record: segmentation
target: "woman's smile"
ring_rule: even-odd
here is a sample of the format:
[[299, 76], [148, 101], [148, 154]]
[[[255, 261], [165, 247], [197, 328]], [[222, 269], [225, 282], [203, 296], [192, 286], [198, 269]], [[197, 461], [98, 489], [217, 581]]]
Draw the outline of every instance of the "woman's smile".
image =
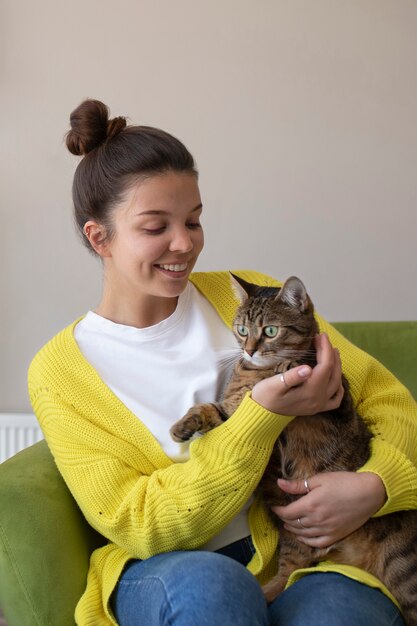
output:
[[162, 264], [156, 265], [157, 268], [164, 272], [169, 276], [175, 278], [182, 278], [187, 272], [188, 267], [188, 263], [172, 263], [170, 264]]

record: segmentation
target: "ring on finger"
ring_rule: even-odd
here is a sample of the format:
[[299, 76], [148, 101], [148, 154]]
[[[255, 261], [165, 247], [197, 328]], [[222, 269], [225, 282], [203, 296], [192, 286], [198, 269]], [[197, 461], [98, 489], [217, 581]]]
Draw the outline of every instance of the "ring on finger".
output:
[[304, 523], [302, 523], [300, 518], [297, 518], [298, 524], [299, 522], [300, 527], [304, 529], [307, 528], [307, 527], [302, 524]]
[[282, 372], [279, 376], [280, 381], [281, 381], [286, 388], [289, 388], [287, 382], [286, 384], [285, 378], [283, 373]]

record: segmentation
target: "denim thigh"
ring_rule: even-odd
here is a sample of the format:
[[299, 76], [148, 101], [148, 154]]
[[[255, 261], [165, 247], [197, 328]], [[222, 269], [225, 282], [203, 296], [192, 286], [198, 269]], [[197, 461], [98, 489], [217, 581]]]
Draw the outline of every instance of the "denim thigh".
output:
[[270, 626], [405, 626], [400, 612], [387, 596], [377, 589], [372, 588], [340, 574], [328, 572], [327, 573], [317, 572], [303, 577], [282, 593], [269, 607]]
[[143, 561], [131, 561], [124, 570], [112, 598], [113, 611], [120, 626], [269, 626], [268, 609], [261, 588], [256, 579], [242, 564], [232, 558], [215, 552], [195, 551], [179, 551], [157, 555]]

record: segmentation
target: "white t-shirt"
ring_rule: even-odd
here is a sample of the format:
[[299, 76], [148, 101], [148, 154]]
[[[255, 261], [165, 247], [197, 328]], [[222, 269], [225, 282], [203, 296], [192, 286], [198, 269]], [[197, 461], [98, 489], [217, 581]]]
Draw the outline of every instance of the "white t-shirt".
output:
[[[189, 282], [186, 289], [179, 297], [176, 309], [170, 317], [153, 326], [141, 329], [115, 323], [90, 311], [75, 327], [75, 338], [82, 353], [107, 385], [132, 413], [136, 415], [152, 433], [168, 456], [175, 462], [185, 462], [189, 457], [189, 443], [177, 443], [172, 440], [169, 433], [170, 428], [193, 404], [218, 400], [229, 377], [238, 349], [236, 339], [231, 331], [222, 321], [213, 307]], [[215, 550], [250, 534], [247, 519], [248, 503], [236, 518], [216, 537], [206, 545], [205, 549]]]

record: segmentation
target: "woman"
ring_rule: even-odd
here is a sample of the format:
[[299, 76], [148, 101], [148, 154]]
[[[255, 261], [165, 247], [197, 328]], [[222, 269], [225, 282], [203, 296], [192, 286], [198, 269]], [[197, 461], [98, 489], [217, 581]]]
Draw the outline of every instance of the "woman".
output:
[[[73, 193], [76, 221], [88, 248], [103, 260], [103, 293], [99, 306], [53, 338], [35, 357], [28, 372], [31, 401], [59, 469], [89, 523], [110, 541], [93, 554], [85, 593], [77, 605], [76, 620], [81, 626], [110, 624], [255, 626], [259, 625], [344, 624], [403, 624], [399, 611], [380, 584], [368, 574], [337, 566], [317, 567], [311, 575], [302, 576], [268, 607], [259, 586], [274, 574], [277, 533], [261, 503], [253, 495], [277, 437], [294, 416], [335, 408], [342, 398], [340, 352], [356, 403], [375, 433], [372, 457], [359, 473], [317, 474], [304, 483], [281, 483], [284, 489], [303, 497], [276, 512], [301, 541], [313, 546], [326, 546], [361, 526], [370, 516], [414, 506], [417, 489], [416, 408], [409, 394], [383, 367], [344, 340], [333, 328], [320, 319], [321, 334], [317, 339], [317, 367], [302, 366], [257, 384], [228, 422], [188, 445], [170, 440], [169, 427], [195, 403], [215, 400], [228, 373], [223, 367], [225, 353], [236, 348], [230, 325], [236, 305], [226, 272], [191, 274], [203, 246], [202, 205], [193, 158], [180, 141], [158, 129], [127, 125], [124, 118], [109, 119], [106, 105], [87, 99], [72, 113], [67, 145], [72, 154], [83, 155], [74, 178]], [[262, 284], [273, 280], [253, 272], [241, 272], [245, 279]]]

